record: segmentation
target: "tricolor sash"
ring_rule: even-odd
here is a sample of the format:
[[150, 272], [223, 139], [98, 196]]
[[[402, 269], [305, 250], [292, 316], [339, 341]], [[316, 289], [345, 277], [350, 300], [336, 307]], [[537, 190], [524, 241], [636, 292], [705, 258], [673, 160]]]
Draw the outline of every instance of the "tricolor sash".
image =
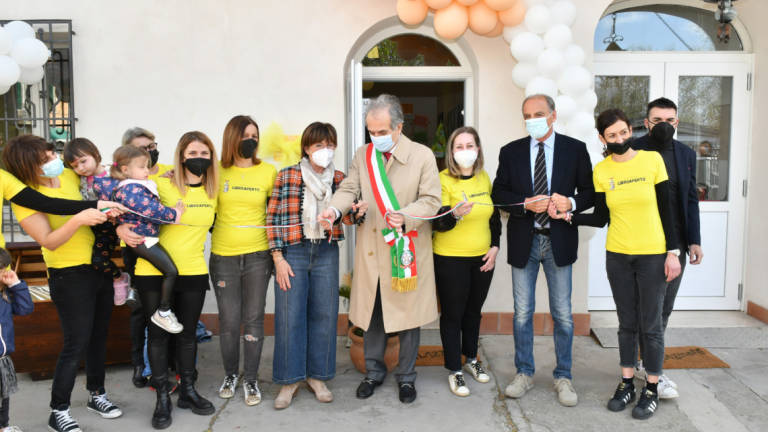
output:
[[[392, 274], [392, 289], [399, 292], [406, 292], [415, 290], [417, 286], [416, 254], [414, 240], [417, 236], [417, 231], [413, 230], [402, 235], [399, 230], [390, 227], [381, 231], [385, 241], [390, 247], [390, 258]], [[400, 206], [387, 176], [382, 153], [375, 149], [372, 144], [368, 144], [366, 155], [366, 161], [370, 182], [377, 207], [387, 223], [387, 216], [389, 212], [400, 210]]]

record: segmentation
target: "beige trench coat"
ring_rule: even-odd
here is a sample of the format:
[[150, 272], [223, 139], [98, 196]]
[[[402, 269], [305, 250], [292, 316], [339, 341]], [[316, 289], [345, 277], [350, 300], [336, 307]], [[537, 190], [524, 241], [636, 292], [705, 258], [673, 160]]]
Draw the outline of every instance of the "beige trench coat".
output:
[[[358, 196], [369, 203], [364, 222], [357, 227], [352, 285], [350, 303], [350, 320], [364, 330], [368, 329], [373, 310], [378, 280], [381, 280], [381, 294], [384, 328], [387, 333], [416, 328], [436, 320], [438, 316], [432, 252], [432, 232], [430, 222], [406, 218], [406, 232], [416, 228], [418, 234], [415, 243], [418, 282], [417, 289], [409, 292], [396, 292], [391, 287], [390, 246], [386, 244], [380, 230], [386, 227], [384, 219], [377, 207], [369, 179], [366, 161], [366, 145], [358, 149], [351, 164], [347, 177], [336, 190], [330, 205], [346, 214]], [[435, 159], [430, 149], [401, 135], [392, 157], [386, 163], [387, 175], [403, 212], [418, 216], [431, 216], [437, 213], [441, 205], [441, 187]]]

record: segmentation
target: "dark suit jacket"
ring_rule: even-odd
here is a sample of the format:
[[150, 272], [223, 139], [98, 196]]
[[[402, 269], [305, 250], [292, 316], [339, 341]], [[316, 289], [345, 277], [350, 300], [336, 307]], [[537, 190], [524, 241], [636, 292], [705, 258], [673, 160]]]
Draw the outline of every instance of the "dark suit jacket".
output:
[[[586, 210], [594, 206], [594, 189], [592, 177], [592, 167], [585, 143], [565, 135], [555, 134], [555, 140], [550, 194], [557, 193], [575, 199], [577, 213]], [[493, 185], [492, 198], [494, 203], [499, 204], [519, 203], [534, 195], [531, 169], [530, 136], [506, 144], [500, 151], [497, 174]], [[526, 210], [522, 205], [502, 208], [511, 213], [507, 225], [508, 263], [515, 267], [522, 268], [528, 263], [534, 232], [534, 213]], [[561, 220], [552, 220], [550, 223], [552, 247], [555, 263], [559, 266], [571, 265], [577, 259], [578, 233], [577, 228]]]
[[[676, 140], [673, 140], [677, 174], [679, 212], [681, 213], [684, 224], [683, 231], [681, 235], [685, 245], [689, 246], [693, 244], [701, 245], [699, 205], [698, 194], [696, 184], [696, 153], [687, 146]], [[647, 134], [634, 140], [632, 147], [638, 150], [649, 150], [649, 137]]]

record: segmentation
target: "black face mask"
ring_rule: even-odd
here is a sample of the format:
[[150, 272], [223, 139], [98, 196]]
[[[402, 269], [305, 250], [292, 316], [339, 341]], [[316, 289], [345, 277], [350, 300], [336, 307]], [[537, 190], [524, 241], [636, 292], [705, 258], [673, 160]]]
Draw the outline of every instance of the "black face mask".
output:
[[248, 139], [242, 140], [239, 145], [239, 153], [242, 158], [249, 159], [253, 157], [256, 150], [258, 146], [258, 141], [249, 137]]
[[675, 132], [675, 128], [670, 124], [666, 122], [661, 122], [656, 124], [650, 132], [650, 136], [655, 143], [659, 145], [659, 147], [665, 147], [671, 144]]
[[607, 150], [613, 154], [622, 155], [627, 152], [630, 147], [632, 143], [632, 139], [628, 139], [621, 143], [613, 143], [607, 142], [606, 145]]
[[148, 151], [148, 152], [150, 156], [150, 167], [154, 167], [157, 164], [159, 156], [159, 151], [156, 149], [155, 149]]
[[188, 158], [183, 164], [186, 168], [191, 173], [196, 176], [202, 176], [207, 170], [211, 165], [211, 159], [207, 158]]

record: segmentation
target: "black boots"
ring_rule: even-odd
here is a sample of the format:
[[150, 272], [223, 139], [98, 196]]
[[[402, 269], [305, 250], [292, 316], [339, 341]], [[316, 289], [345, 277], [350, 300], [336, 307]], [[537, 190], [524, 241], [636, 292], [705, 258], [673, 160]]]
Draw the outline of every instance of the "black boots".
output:
[[198, 394], [194, 386], [196, 375], [193, 371], [188, 373], [182, 373], [181, 380], [179, 387], [180, 391], [177, 403], [177, 407], [184, 409], [190, 408], [193, 413], [200, 415], [210, 415], [214, 413], [215, 409], [212, 403]]
[[171, 413], [172, 409], [172, 403], [169, 392], [169, 385], [166, 378], [161, 384], [155, 383], [155, 386], [157, 398], [156, 405], [151, 421], [152, 427], [155, 429], [166, 429], [171, 425], [172, 421]]
[[133, 385], [137, 388], [142, 388], [146, 386], [148, 382], [148, 378], [143, 376], [144, 365], [134, 366], [133, 376], [132, 379]]

